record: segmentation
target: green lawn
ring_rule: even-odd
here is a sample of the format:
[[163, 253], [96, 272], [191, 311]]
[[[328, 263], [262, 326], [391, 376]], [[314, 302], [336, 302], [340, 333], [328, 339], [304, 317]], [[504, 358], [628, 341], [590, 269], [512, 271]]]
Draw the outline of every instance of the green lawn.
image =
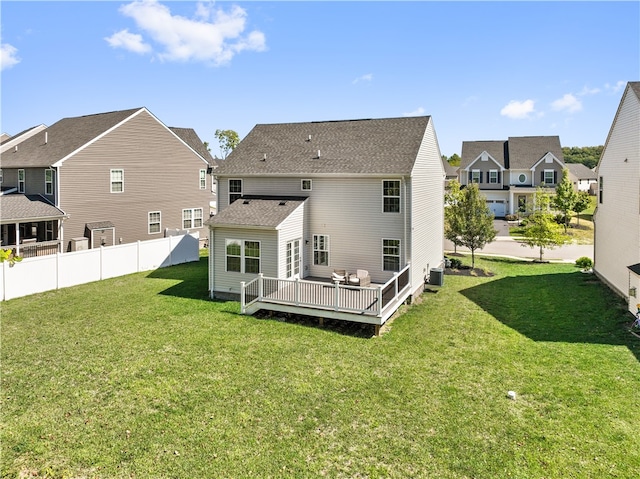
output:
[[[120, 478], [290, 477], [373, 478], [635, 478], [640, 476], [640, 341], [625, 330], [625, 306], [594, 278], [567, 264], [535, 264], [496, 259], [477, 259], [477, 265], [497, 273], [491, 278], [445, 275], [445, 285], [436, 293], [427, 293], [395, 320], [381, 337], [372, 337], [373, 328], [345, 323], [258, 318], [239, 315], [239, 303], [207, 301], [207, 260], [2, 302], [1, 357], [1, 477]], [[506, 397], [510, 389], [518, 394], [514, 401]]]

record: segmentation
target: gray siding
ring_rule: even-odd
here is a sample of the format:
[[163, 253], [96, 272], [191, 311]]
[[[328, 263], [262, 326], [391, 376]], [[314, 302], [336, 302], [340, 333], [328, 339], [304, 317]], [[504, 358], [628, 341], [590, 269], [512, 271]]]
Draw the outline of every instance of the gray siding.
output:
[[[189, 208], [203, 208], [203, 222], [208, 218], [210, 194], [210, 183], [203, 191], [199, 187], [199, 170], [207, 167], [206, 163], [161, 124], [146, 112], [142, 112], [65, 161], [60, 168], [60, 208], [71, 216], [64, 224], [65, 239], [84, 236], [86, 222], [112, 221], [116, 228], [116, 243], [125, 243], [162, 237], [165, 228], [182, 229], [182, 210]], [[124, 169], [124, 193], [110, 193], [110, 169]], [[148, 230], [148, 212], [161, 211], [161, 233], [149, 235]], [[199, 230], [202, 236], [206, 236], [206, 226], [192, 230]], [[207, 176], [208, 183], [212, 180]]]
[[412, 277], [413, 291], [417, 292], [423, 286], [425, 277], [429, 274], [430, 269], [442, 266], [444, 251], [444, 184], [442, 180], [444, 173], [441, 160], [441, 156], [432, 122], [430, 122], [428, 127], [413, 170], [411, 182], [411, 197], [412, 211], [410, 217], [411, 256], [408, 258], [412, 266]]
[[[595, 214], [594, 269], [607, 283], [623, 297], [628, 297], [630, 274], [627, 267], [640, 262], [640, 102], [628, 86], [616, 115], [597, 169], [598, 176], [603, 178], [603, 203], [598, 202]], [[635, 305], [640, 302], [639, 298], [629, 298], [629, 310], [635, 313]]]
[[261, 255], [260, 262], [261, 272], [266, 276], [277, 277], [278, 269], [278, 232], [273, 230], [217, 228], [212, 230], [214, 235], [213, 248], [213, 254], [210, 260], [213, 264], [211, 268], [213, 277], [210, 276], [210, 287], [213, 291], [228, 294], [240, 294], [240, 283], [250, 281], [256, 278], [257, 274], [250, 274], [226, 271], [226, 239], [259, 241]]

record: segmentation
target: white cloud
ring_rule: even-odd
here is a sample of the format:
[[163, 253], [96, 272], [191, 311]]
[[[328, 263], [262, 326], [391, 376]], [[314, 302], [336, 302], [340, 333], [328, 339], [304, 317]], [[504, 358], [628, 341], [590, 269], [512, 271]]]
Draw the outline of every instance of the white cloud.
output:
[[569, 93], [564, 95], [563, 97], [559, 99], [554, 101], [551, 105], [553, 110], [558, 111], [566, 111], [569, 113], [574, 113], [578, 111], [582, 110], [582, 105], [581, 101], [577, 99], [574, 95]]
[[145, 43], [141, 35], [131, 33], [126, 29], [116, 33], [110, 37], [105, 37], [105, 39], [109, 44], [111, 46], [115, 48], [123, 48], [130, 51], [141, 54], [151, 52], [151, 46]]
[[3, 42], [0, 46], [0, 70], [4, 70], [12, 67], [21, 61], [20, 60], [17, 55], [18, 50], [11, 45]]
[[[156, 54], [162, 61], [195, 61], [219, 65], [227, 63], [238, 53], [246, 50], [263, 51], [267, 48], [263, 32], [255, 30], [245, 34], [247, 15], [246, 11], [238, 6], [233, 6], [227, 11], [213, 8], [213, 4], [198, 3], [193, 19], [171, 14], [170, 9], [154, 0], [137, 0], [119, 8], [122, 14], [133, 19], [140, 30], [158, 45], [159, 50]], [[127, 36], [130, 42], [117, 45], [127, 49], [130, 44], [140, 49], [145, 44], [141, 35], [139, 40]]]
[[509, 102], [506, 106], [501, 109], [500, 114], [509, 118], [516, 119], [524, 119], [529, 118], [531, 113], [535, 112], [535, 102], [530, 99], [523, 101], [519, 101], [513, 100]]
[[422, 107], [418, 107], [417, 109], [411, 112], [402, 113], [404, 117], [419, 116], [424, 115], [425, 111], [426, 110]]
[[627, 82], [625, 81], [617, 81], [615, 85], [611, 85], [608, 83], [605, 84], [605, 89], [615, 94], [619, 92], [626, 86]]
[[586, 86], [584, 86], [580, 93], [577, 94], [580, 96], [593, 95], [599, 93], [601, 90], [598, 88], [589, 88]]
[[366, 81], [369, 82], [373, 80], [373, 74], [369, 73], [361, 76], [353, 80], [352, 84], [356, 84], [362, 81]]

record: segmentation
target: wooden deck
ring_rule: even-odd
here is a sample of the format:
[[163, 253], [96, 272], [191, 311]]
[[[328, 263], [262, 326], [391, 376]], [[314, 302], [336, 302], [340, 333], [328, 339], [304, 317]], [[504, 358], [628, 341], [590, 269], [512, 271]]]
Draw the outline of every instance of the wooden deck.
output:
[[409, 281], [409, 266], [407, 266], [384, 285], [374, 284], [367, 287], [361, 287], [332, 283], [328, 280], [316, 279], [281, 279], [261, 276], [250, 282], [241, 284], [241, 310], [243, 314], [252, 314], [261, 309], [328, 318], [382, 325], [409, 296], [411, 292]]

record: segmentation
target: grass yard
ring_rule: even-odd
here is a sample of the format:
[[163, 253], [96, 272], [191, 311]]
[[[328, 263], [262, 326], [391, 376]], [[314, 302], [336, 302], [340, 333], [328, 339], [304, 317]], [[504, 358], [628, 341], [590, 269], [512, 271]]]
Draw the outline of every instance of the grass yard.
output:
[[[380, 337], [372, 337], [373, 329], [343, 323], [262, 319], [239, 315], [239, 303], [207, 301], [207, 260], [2, 302], [1, 357], [1, 477], [110, 478], [280, 477], [383, 478], [640, 478], [640, 341], [625, 330], [625, 306], [599, 282], [568, 264], [536, 264], [500, 259], [477, 259], [477, 266], [494, 271], [495, 277], [448, 276], [438, 293], [426, 293]], [[515, 401], [506, 397], [509, 390], [517, 392]]]

